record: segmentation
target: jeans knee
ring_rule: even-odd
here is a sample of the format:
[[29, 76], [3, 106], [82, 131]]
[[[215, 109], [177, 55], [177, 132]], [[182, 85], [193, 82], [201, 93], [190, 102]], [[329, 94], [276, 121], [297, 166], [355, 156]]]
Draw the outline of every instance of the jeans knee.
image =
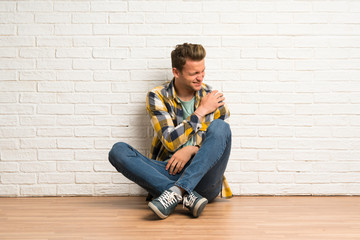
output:
[[215, 119], [217, 120], [212, 121], [209, 127], [209, 131], [215, 132], [221, 136], [225, 136], [227, 138], [231, 137], [231, 132], [230, 125], [226, 122], [225, 121], [220, 119]]
[[112, 165], [114, 165], [116, 161], [117, 164], [121, 162], [122, 156], [122, 154], [126, 152], [126, 149], [128, 149], [129, 145], [123, 142], [119, 142], [115, 144], [114, 144], [112, 148], [109, 153], [109, 160]]

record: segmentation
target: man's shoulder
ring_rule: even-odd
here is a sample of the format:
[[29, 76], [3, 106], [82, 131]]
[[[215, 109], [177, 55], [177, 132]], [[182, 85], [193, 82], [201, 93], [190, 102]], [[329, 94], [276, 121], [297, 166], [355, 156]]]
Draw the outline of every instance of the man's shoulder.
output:
[[171, 94], [171, 85], [170, 87], [171, 82], [169, 81], [164, 83], [159, 86], [153, 88], [148, 92], [148, 96], [149, 94], [152, 95], [160, 95], [166, 97], [170, 94]]

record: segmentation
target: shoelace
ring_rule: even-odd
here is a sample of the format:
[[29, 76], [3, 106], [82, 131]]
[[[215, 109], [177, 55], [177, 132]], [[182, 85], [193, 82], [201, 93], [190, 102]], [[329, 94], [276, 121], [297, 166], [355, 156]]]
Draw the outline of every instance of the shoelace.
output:
[[184, 206], [191, 207], [192, 207], [197, 198], [192, 192], [191, 194], [184, 198], [183, 203], [183, 208]]
[[180, 197], [174, 192], [165, 191], [158, 199], [160, 203], [164, 206], [165, 209], [172, 205], [173, 204], [179, 202], [177, 201], [181, 201], [182, 200], [178, 198]]

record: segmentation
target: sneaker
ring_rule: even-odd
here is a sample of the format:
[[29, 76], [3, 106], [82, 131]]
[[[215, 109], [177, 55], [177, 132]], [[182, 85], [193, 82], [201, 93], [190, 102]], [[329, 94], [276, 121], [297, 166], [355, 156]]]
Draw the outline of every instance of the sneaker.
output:
[[160, 196], [152, 201], [148, 204], [149, 207], [159, 218], [164, 219], [168, 217], [175, 209], [178, 204], [179, 203], [180, 203], [182, 199], [181, 195], [180, 195], [176, 193], [171, 190], [165, 190]]
[[192, 193], [184, 196], [183, 202], [183, 206], [187, 207], [195, 218], [200, 216], [200, 215], [208, 202], [208, 200], [196, 192], [194, 190]]

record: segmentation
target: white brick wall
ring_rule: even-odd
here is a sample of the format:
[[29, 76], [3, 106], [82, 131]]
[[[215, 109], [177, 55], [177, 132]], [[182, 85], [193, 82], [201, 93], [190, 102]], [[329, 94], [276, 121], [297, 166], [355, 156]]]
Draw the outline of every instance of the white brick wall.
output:
[[145, 109], [145, 93], [151, 88], [171, 78], [170, 52], [178, 42], [202, 43], [207, 49], [207, 82], [225, 93], [232, 114], [230, 121], [233, 132], [233, 148], [226, 175], [235, 195], [256, 194], [294, 195], [321, 194], [360, 195], [360, 4], [356, 1], [265, 0], [261, 1], [167, 1], [163, 0], [153, 1], [0, 1], [0, 196], [127, 195], [145, 194], [141, 189], [116, 172], [107, 159], [108, 150], [117, 141], [126, 141], [147, 155], [152, 133]]

